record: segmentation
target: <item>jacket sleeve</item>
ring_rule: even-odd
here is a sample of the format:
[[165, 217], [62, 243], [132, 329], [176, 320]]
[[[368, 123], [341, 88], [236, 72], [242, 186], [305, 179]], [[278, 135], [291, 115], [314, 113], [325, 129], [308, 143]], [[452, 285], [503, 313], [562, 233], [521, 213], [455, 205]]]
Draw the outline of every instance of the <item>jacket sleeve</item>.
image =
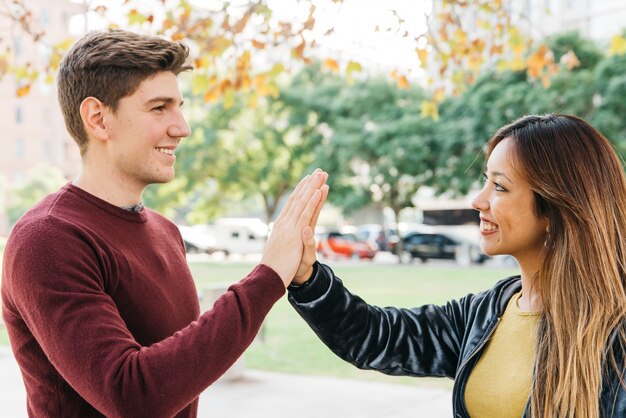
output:
[[431, 376], [454, 377], [460, 353], [465, 324], [463, 308], [470, 300], [451, 301], [444, 306], [428, 305], [411, 309], [387, 307], [383, 308], [370, 305], [346, 289], [341, 281], [328, 266], [318, 263], [314, 277], [302, 288], [290, 287], [289, 292], [290, 303], [324, 343], [338, 356], [359, 368], [375, 370], [392, 375]]

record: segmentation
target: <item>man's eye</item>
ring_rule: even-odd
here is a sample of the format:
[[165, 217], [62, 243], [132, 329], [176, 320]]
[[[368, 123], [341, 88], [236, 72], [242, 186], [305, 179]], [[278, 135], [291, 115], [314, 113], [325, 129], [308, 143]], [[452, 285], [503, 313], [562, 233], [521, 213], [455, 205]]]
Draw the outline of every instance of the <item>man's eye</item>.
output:
[[162, 105], [163, 106], [158, 106], [153, 108], [152, 110], [155, 111], [162, 111], [164, 110], [164, 106]]

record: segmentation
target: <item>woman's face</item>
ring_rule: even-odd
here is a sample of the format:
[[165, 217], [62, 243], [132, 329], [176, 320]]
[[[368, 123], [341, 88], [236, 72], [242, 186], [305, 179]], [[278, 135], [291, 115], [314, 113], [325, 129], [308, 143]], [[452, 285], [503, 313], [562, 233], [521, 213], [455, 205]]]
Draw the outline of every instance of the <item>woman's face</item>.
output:
[[488, 255], [508, 254], [514, 256], [520, 264], [530, 262], [534, 263], [539, 262], [546, 238], [548, 223], [546, 217], [539, 217], [536, 213], [534, 205], [534, 195], [527, 182], [513, 169], [511, 148], [512, 144], [510, 138], [505, 138], [495, 147], [488, 160], [484, 186], [480, 193], [472, 200], [472, 207], [480, 212], [481, 249]]

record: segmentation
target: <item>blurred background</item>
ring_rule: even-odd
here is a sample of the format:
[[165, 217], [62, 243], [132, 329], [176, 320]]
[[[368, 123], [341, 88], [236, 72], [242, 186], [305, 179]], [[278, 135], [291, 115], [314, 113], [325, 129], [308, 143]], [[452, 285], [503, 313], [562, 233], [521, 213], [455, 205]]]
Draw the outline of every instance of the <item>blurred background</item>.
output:
[[[80, 155], [65, 129], [56, 98], [55, 75], [60, 59], [76, 39], [88, 30], [119, 27], [187, 42], [191, 48], [195, 71], [180, 75], [187, 116], [193, 132], [178, 148], [175, 181], [147, 188], [143, 202], [173, 219], [182, 233], [200, 296], [242, 277], [257, 261], [273, 222], [296, 181], [317, 166], [329, 172], [331, 191], [316, 232], [319, 258], [333, 265], [349, 287], [375, 304], [404, 306], [437, 303], [488, 287], [497, 280], [516, 272], [515, 261], [507, 257], [488, 258], [479, 250], [478, 215], [470, 206], [471, 197], [481, 186], [484, 144], [499, 127], [527, 113], [573, 113], [587, 120], [607, 136], [621, 155], [626, 149], [626, 0], [528, 0], [520, 1], [444, 0], [358, 0], [112, 1], [0, 0], [0, 150], [0, 249], [17, 219], [39, 199], [71, 180], [80, 171]], [[367, 379], [389, 379], [355, 370], [331, 356], [282, 300], [267, 319], [262, 341], [245, 354], [247, 363], [255, 369]], [[409, 378], [401, 383], [422, 385]]]

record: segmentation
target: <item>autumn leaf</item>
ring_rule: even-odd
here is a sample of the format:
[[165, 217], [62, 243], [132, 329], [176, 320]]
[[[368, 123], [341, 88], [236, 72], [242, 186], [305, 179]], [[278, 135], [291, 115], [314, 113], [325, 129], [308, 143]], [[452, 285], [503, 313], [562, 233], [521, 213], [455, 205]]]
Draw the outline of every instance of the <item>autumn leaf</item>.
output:
[[626, 53], [626, 38], [620, 35], [615, 35], [611, 40], [609, 49], [608, 51], [609, 55], [622, 55]]
[[546, 45], [542, 44], [530, 57], [528, 60], [528, 75], [532, 78], [538, 78], [544, 70], [549, 64], [554, 62], [554, 56], [552, 52]]
[[192, 94], [197, 95], [208, 90], [210, 86], [209, 78], [205, 75], [201, 73], [195, 73], [192, 79]]
[[53, 48], [60, 51], [66, 51], [70, 49], [74, 42], [74, 38], [69, 37], [62, 41], [53, 45]]
[[339, 66], [336, 60], [332, 59], [326, 59], [323, 64], [325, 68], [327, 68], [336, 73], [340, 72], [339, 71]]
[[420, 67], [425, 68], [427, 68], [426, 67], [428, 63], [427, 58], [428, 60], [428, 54], [425, 48], [416, 48], [416, 52], [418, 56], [418, 58], [420, 62]]
[[16, 91], [16, 96], [19, 97], [23, 97], [27, 95], [30, 92], [31, 84], [25, 84], [27, 85], [20, 86]]
[[353, 61], [349, 61], [349, 62], [346, 69], [346, 73], [350, 74], [354, 72], [361, 72], [363, 69], [361, 64], [357, 62]]
[[136, 9], [131, 9], [133, 10], [130, 10], [127, 16], [129, 25], [136, 25], [141, 24], [147, 21], [148, 21], [148, 17], [138, 12]]
[[257, 49], [265, 49], [266, 46], [265, 43], [262, 42], [255, 39], [254, 38], [251, 42], [253, 47]]
[[303, 53], [306, 46], [306, 42], [304, 38], [301, 38], [301, 41], [297, 47], [292, 50], [292, 56], [295, 58], [302, 59], [303, 57]]
[[439, 119], [438, 107], [437, 104], [432, 101], [425, 100], [421, 102], [420, 106], [421, 116], [425, 118], [430, 118], [436, 121], [437, 120]]

